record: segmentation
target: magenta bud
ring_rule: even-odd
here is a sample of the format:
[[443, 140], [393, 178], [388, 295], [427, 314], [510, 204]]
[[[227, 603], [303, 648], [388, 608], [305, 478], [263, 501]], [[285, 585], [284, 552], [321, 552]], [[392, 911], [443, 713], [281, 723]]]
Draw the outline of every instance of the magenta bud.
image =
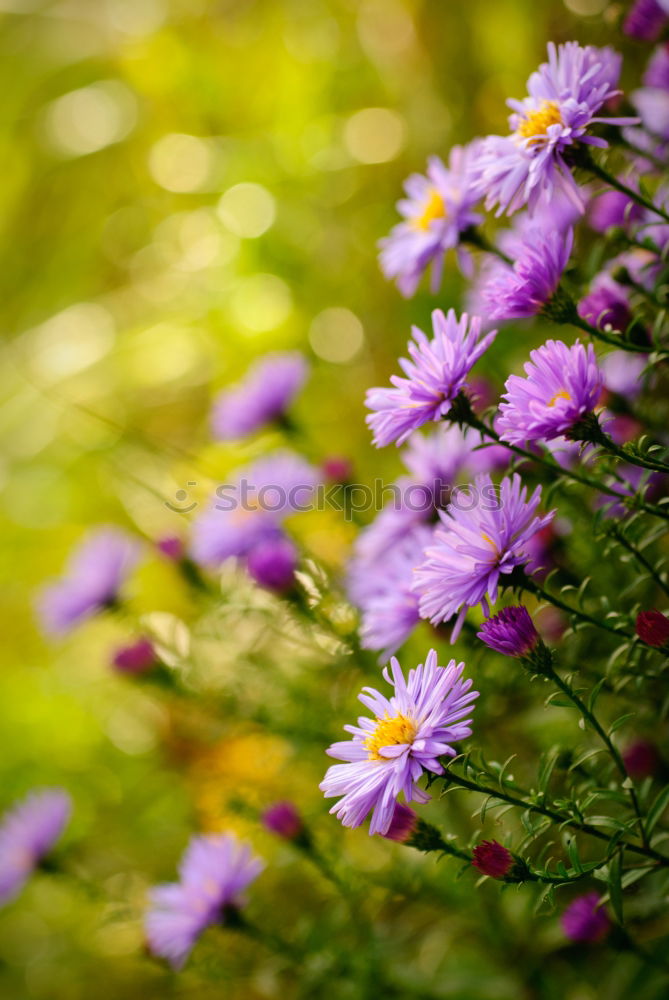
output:
[[112, 664], [120, 673], [139, 674], [156, 665], [157, 659], [152, 643], [146, 638], [142, 637], [135, 642], [119, 648], [112, 657]]
[[156, 548], [167, 558], [176, 562], [182, 559], [185, 553], [185, 547], [183, 542], [178, 536], [169, 536], [156, 541]]
[[474, 848], [472, 863], [482, 874], [495, 878], [504, 878], [510, 872], [514, 865], [514, 858], [509, 850], [495, 840], [482, 842]]
[[383, 836], [387, 839], [402, 843], [406, 843], [411, 838], [415, 831], [418, 823], [418, 815], [414, 810], [403, 804], [398, 802], [395, 806], [395, 810], [388, 830]]
[[351, 482], [353, 475], [353, 466], [351, 460], [345, 457], [339, 456], [332, 456], [324, 460], [321, 467], [325, 478], [328, 482], [335, 483], [346, 483]]
[[282, 801], [274, 804], [263, 813], [261, 818], [264, 826], [268, 831], [287, 840], [294, 840], [303, 832], [304, 826], [301, 816], [291, 801]]

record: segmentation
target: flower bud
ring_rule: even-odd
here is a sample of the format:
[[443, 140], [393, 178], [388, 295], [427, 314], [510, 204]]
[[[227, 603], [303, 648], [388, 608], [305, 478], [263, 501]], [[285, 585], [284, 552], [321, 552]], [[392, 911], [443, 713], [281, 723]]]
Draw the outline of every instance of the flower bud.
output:
[[304, 825], [301, 817], [294, 804], [289, 801], [280, 801], [271, 806], [263, 813], [261, 818], [264, 826], [268, 831], [287, 840], [295, 840], [304, 832]]
[[601, 940], [609, 930], [611, 922], [607, 912], [600, 905], [600, 898], [596, 892], [591, 892], [576, 898], [561, 915], [561, 923], [565, 936], [575, 942], [595, 942]]
[[504, 878], [509, 874], [514, 866], [514, 858], [510, 851], [498, 842], [494, 840], [490, 841], [484, 841], [475, 847], [473, 853], [472, 865], [478, 869], [482, 874], [495, 878]]
[[144, 636], [132, 643], [117, 649], [112, 658], [112, 664], [120, 673], [131, 674], [141, 674], [157, 664], [157, 657], [152, 643]]
[[669, 618], [657, 610], [639, 612], [637, 616], [636, 623], [636, 634], [648, 645], [658, 648], [662, 647], [669, 642]]

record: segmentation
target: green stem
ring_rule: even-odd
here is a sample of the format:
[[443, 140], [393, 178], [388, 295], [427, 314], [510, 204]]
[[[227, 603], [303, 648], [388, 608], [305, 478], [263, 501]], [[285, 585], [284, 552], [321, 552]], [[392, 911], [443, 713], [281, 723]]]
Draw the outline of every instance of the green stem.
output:
[[519, 585], [528, 592], [546, 601], [559, 609], [585, 623], [593, 625], [612, 634], [616, 634], [631, 640], [637, 639], [636, 635], [626, 630], [597, 619], [590, 615], [565, 603], [559, 598], [545, 590], [535, 579], [523, 575], [523, 579], [519, 580]]
[[476, 429], [483, 435], [512, 452], [545, 468], [555, 476], [568, 478], [581, 484], [622, 501], [625, 506], [650, 513], [669, 521], [669, 509], [665, 511], [660, 507], [636, 498], [632, 495], [626, 494], [605, 485], [599, 481], [588, 476], [562, 467], [555, 461], [545, 456], [509, 443], [501, 439], [500, 435], [475, 414], [465, 396], [460, 396], [448, 418]]
[[584, 331], [589, 335], [618, 349], [635, 353], [651, 353], [656, 349], [652, 346], [646, 345], [633, 344], [623, 339], [623, 337], [608, 333], [593, 326], [581, 317], [574, 310], [574, 315], [567, 320], [568, 323]]
[[[547, 807], [511, 795], [493, 787], [480, 785], [455, 773], [447, 768], [442, 779], [460, 787], [504, 801], [512, 805], [541, 815], [560, 825], [565, 825], [582, 832], [597, 839], [609, 842], [611, 838], [609, 834], [603, 832], [585, 821], [581, 821], [565, 815]], [[630, 851], [643, 855], [652, 859], [662, 866], [669, 866], [669, 857], [661, 854], [650, 847], [635, 844], [625, 840], [619, 840], [618, 845], [623, 845]]]
[[512, 266], [514, 261], [499, 248], [489, 241], [485, 235], [475, 227], [470, 227], [461, 234], [461, 241], [477, 248], [485, 252], [492, 254], [496, 256], [505, 263]]
[[639, 563], [649, 574], [659, 588], [663, 590], [666, 595], [669, 596], [669, 585], [663, 580], [658, 572], [655, 568], [646, 558], [640, 550], [631, 542], [627, 538], [622, 531], [616, 524], [612, 524], [608, 529], [610, 534], [626, 549], [630, 552]]
[[620, 181], [588, 155], [583, 158], [582, 165], [592, 174], [599, 179], [603, 181], [641, 206], [658, 215], [669, 223], [669, 214], [657, 206], [650, 200], [632, 188]]
[[[570, 684], [555, 671], [552, 665], [544, 664], [543, 674], [555, 684], [566, 696], [580, 712], [583, 717], [597, 733], [609, 753], [622, 777], [624, 782], [630, 781], [629, 776], [621, 755], [604, 729], [594, 714], [583, 701]], [[637, 821], [642, 842], [645, 847], [650, 847], [642, 817], [637, 796], [634, 788], [631, 784], [627, 789]]]

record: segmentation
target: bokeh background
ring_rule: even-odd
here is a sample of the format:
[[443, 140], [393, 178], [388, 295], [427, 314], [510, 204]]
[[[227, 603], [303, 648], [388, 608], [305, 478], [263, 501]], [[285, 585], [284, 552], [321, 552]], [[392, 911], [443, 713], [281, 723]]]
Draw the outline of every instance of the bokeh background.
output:
[[[2, 633], [0, 683], [0, 807], [35, 785], [64, 784], [75, 798], [75, 815], [67, 835], [69, 875], [35, 878], [17, 902], [0, 912], [0, 995], [10, 1000], [78, 1000], [90, 997], [370, 998], [379, 996], [374, 969], [390, 964], [399, 995], [458, 998], [552, 997], [571, 1000], [663, 995], [631, 957], [566, 949], [555, 918], [534, 919], [535, 895], [455, 879], [457, 868], [359, 832], [345, 832], [329, 816], [316, 786], [327, 763], [323, 750], [352, 714], [361, 671], [322, 633], [297, 630], [276, 603], [224, 578], [221, 601], [197, 607], [172, 565], [154, 555], [133, 578], [129, 618], [95, 620], [55, 647], [40, 636], [34, 617], [34, 591], [60, 569], [71, 547], [92, 524], [116, 522], [148, 538], [187, 533], [190, 509], [236, 466], [276, 443], [270, 434], [235, 447], [212, 444], [208, 424], [212, 395], [267, 349], [300, 348], [311, 358], [312, 378], [294, 411], [308, 457], [348, 456], [362, 482], [400, 471], [394, 448], [374, 454], [364, 425], [363, 390], [386, 379], [414, 321], [424, 326], [434, 305], [458, 305], [463, 283], [452, 267], [436, 301], [424, 291], [409, 304], [381, 278], [375, 244], [392, 226], [402, 180], [431, 154], [503, 126], [505, 97], [520, 96], [549, 39], [620, 44], [620, 6], [596, 0], [0, 0], [0, 211], [2, 328]], [[229, 828], [248, 836], [270, 864], [254, 891], [250, 909], [270, 926], [291, 928], [310, 953], [301, 970], [236, 935], [212, 932], [200, 946], [199, 961], [177, 977], [144, 955], [141, 920], [147, 885], [173, 877], [178, 857], [194, 830]], [[528, 763], [574, 720], [546, 712], [501, 671], [471, 661], [489, 688], [478, 726], [494, 725], [498, 747], [525, 750]], [[130, 636], [138, 619], [149, 621], [172, 665], [188, 664], [194, 696], [186, 706], [112, 674], [109, 650]], [[344, 873], [358, 919], [318, 870], [259, 828], [257, 810], [285, 796], [298, 801], [332, 867]], [[327, 573], [337, 576], [355, 530], [330, 513], [301, 518], [300, 540]], [[482, 367], [497, 385], [542, 329], [498, 341]], [[458, 796], [432, 808], [457, 833], [476, 804]], [[625, 78], [633, 80], [646, 53], [626, 45]], [[412, 642], [418, 658], [431, 638], [425, 628]]]

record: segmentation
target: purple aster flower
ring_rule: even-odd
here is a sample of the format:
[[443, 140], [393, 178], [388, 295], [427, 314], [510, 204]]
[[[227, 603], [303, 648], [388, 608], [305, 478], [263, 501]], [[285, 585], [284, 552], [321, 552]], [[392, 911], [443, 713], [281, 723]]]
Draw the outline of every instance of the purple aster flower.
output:
[[212, 427], [215, 438], [225, 440], [242, 437], [281, 417], [305, 382], [309, 369], [304, 356], [298, 352], [285, 352], [267, 355], [252, 366], [242, 381], [219, 394], [215, 400], [212, 416]]
[[666, 43], [656, 48], [647, 65], [643, 78], [643, 86], [662, 89], [669, 91], [669, 44]]
[[623, 31], [629, 36], [642, 41], [655, 41], [662, 31], [667, 21], [667, 14], [656, 0], [635, 0], [623, 23]]
[[447, 415], [455, 398], [465, 386], [469, 371], [494, 340], [496, 330], [480, 338], [480, 318], [464, 315], [458, 320], [452, 308], [446, 316], [440, 309], [432, 312], [433, 336], [431, 342], [417, 326], [413, 328], [413, 342], [409, 342], [408, 350], [413, 360], [399, 359], [406, 377], [391, 376], [392, 388], [373, 388], [367, 392], [366, 405], [373, 413], [367, 416], [366, 421], [374, 433], [374, 444], [379, 448], [395, 441], [398, 445], [406, 441], [413, 431], [429, 421], [437, 421]]
[[134, 642], [119, 648], [113, 655], [112, 664], [118, 672], [129, 674], [140, 674], [156, 665], [157, 661], [156, 653], [152, 643], [148, 638], [142, 637]]
[[327, 751], [329, 755], [347, 763], [330, 766], [320, 786], [326, 797], [342, 797], [330, 810], [348, 827], [359, 827], [371, 811], [370, 834], [386, 834], [391, 827], [399, 794], [407, 801], [427, 802], [430, 796], [416, 784], [426, 770], [440, 775], [445, 771], [438, 758], [457, 755], [451, 744], [471, 735], [469, 712], [478, 693], [471, 690], [471, 680], [462, 680], [464, 665], [451, 660], [447, 667], [437, 666], [437, 653], [430, 649], [425, 663], [410, 671], [407, 682], [397, 659], [391, 659], [391, 675], [386, 667], [383, 672], [384, 679], [395, 689], [390, 700], [374, 688], [364, 688], [358, 699], [373, 713], [374, 718], [360, 717], [356, 726], [344, 727], [354, 738], [333, 744]]
[[[360, 633], [362, 648], [381, 652], [381, 659], [385, 660], [403, 644], [420, 620], [417, 595], [412, 591], [413, 571], [423, 560], [425, 550], [432, 540], [432, 530], [425, 525], [418, 525], [374, 564], [366, 566], [362, 571], [368, 574], [368, 578], [362, 586], [367, 588], [360, 603], [362, 617]], [[362, 572], [359, 564], [356, 571]]]
[[512, 267], [501, 261], [495, 261], [490, 269], [487, 281], [482, 291], [485, 312], [491, 321], [530, 317], [541, 312], [555, 294], [570, 257], [573, 244], [573, 229], [564, 232], [532, 230], [526, 234], [526, 241], [522, 245]]
[[8, 903], [17, 896], [30, 876], [61, 835], [71, 813], [71, 800], [67, 792], [58, 788], [33, 791], [6, 813], [0, 822], [0, 906]]
[[507, 379], [497, 427], [502, 438], [512, 444], [531, 442], [567, 435], [584, 415], [594, 410], [603, 386], [603, 375], [598, 366], [592, 345], [584, 346], [578, 341], [570, 347], [559, 341], [550, 340], [530, 353], [531, 360], [524, 365], [526, 377], [512, 375]]
[[[472, 192], [472, 167], [476, 152], [476, 143], [463, 147], [456, 146], [451, 151], [447, 168], [437, 155], [429, 159], [426, 175], [412, 174], [405, 183], [407, 198], [399, 202], [397, 206], [404, 220], [393, 228], [389, 236], [380, 241], [382, 270], [388, 279], [395, 280], [400, 291], [407, 297], [413, 295], [427, 266], [432, 265], [431, 290], [435, 294], [440, 285], [444, 259], [446, 252], [459, 246], [461, 233], [481, 222], [481, 217], [472, 210], [480, 196]], [[459, 252], [461, 266], [468, 271], [468, 256], [461, 246]]]
[[540, 640], [532, 619], [524, 606], [515, 606], [502, 609], [498, 614], [485, 621], [477, 635], [490, 648], [507, 656], [518, 657], [525, 657], [530, 654]]
[[643, 387], [641, 378], [647, 363], [643, 355], [634, 355], [626, 351], [612, 351], [603, 358], [601, 365], [606, 389], [629, 399], [633, 399], [641, 393]]
[[[616, 190], [608, 190], [595, 196], [588, 204], [587, 217], [589, 225], [595, 232], [604, 233], [611, 227], [621, 227], [628, 229], [634, 223], [638, 222], [643, 217], [643, 209], [628, 196]], [[619, 179], [629, 186], [634, 186], [634, 180], [625, 177]]]
[[247, 558], [246, 567], [249, 574], [259, 585], [269, 590], [280, 592], [290, 589], [295, 581], [295, 570], [297, 565], [298, 553], [293, 543], [286, 536], [278, 535], [266, 539], [250, 552]]
[[425, 520], [425, 515], [421, 512], [417, 512], [403, 506], [395, 507], [391, 505], [383, 509], [374, 520], [359, 533], [354, 543], [352, 555], [347, 571], [346, 588], [350, 600], [359, 607], [363, 607], [370, 596], [378, 592], [382, 587], [383, 571], [381, 567], [390, 554], [395, 552], [405, 539], [415, 532]]
[[561, 923], [565, 936], [575, 942], [595, 942], [600, 940], [607, 934], [611, 923], [606, 910], [602, 907], [599, 895], [595, 892], [591, 892], [576, 898], [565, 910], [561, 916]]
[[215, 567], [230, 557], [245, 557], [255, 548], [278, 536], [281, 523], [290, 514], [311, 508], [319, 481], [319, 472], [293, 451], [278, 451], [261, 459], [240, 472], [235, 483], [217, 489], [215, 498], [210, 508], [194, 520], [191, 547], [192, 557], [198, 564]]
[[448, 501], [448, 494], [470, 456], [474, 441], [474, 436], [456, 425], [442, 426], [427, 436], [418, 432], [411, 435], [401, 456], [403, 463], [411, 475], [415, 483], [426, 486], [435, 497], [435, 506], [444, 506]]
[[304, 831], [304, 824], [301, 816], [295, 805], [289, 801], [282, 801], [276, 803], [264, 811], [262, 818], [263, 826], [270, 832], [287, 840], [296, 840]]
[[223, 922], [227, 909], [238, 909], [243, 903], [242, 892], [263, 870], [263, 863], [252, 855], [250, 847], [241, 843], [231, 834], [194, 836], [180, 864], [180, 882], [157, 886], [150, 893], [150, 906], [145, 919], [145, 928], [150, 949], [157, 956], [164, 958], [177, 970], [183, 966], [199, 936], [207, 927]]
[[578, 314], [596, 328], [603, 331], [609, 329], [624, 332], [632, 321], [632, 314], [627, 290], [617, 282], [606, 272], [602, 272], [593, 279], [588, 294], [581, 299], [577, 306]]
[[411, 808], [402, 803], [396, 802], [395, 807], [389, 829], [382, 835], [387, 839], [401, 843], [405, 843], [412, 837], [416, 830], [419, 818], [416, 812]]
[[125, 533], [113, 527], [107, 527], [98, 530], [83, 541], [68, 561], [65, 577], [43, 588], [38, 600], [38, 609], [44, 630], [51, 635], [64, 635], [80, 622], [90, 617], [102, 608], [115, 603], [121, 586], [140, 558], [140, 548], [137, 542]]
[[630, 93], [630, 100], [639, 114], [644, 128], [654, 136], [664, 140], [669, 140], [669, 91], [654, 87], [642, 87]]
[[562, 191], [582, 213], [584, 209], [583, 200], [565, 158], [567, 151], [578, 144], [607, 147], [606, 141], [589, 133], [590, 126], [603, 122], [622, 125], [634, 123], [633, 119], [618, 118], [602, 119], [596, 114], [606, 102], [620, 93], [616, 88], [622, 58], [610, 48], [581, 47], [576, 41], [557, 46], [548, 43], [548, 59], [528, 80], [528, 96], [522, 101], [511, 100], [507, 102], [514, 112], [508, 119], [512, 134], [508, 136], [490, 136], [484, 140], [476, 164], [477, 175], [476, 190], [486, 197], [486, 208], [498, 207], [497, 214], [512, 213], [526, 205], [532, 213], [543, 198], [549, 200], [555, 191]]
[[503, 478], [497, 488], [488, 474], [478, 475], [470, 492], [471, 503], [464, 504], [464, 496], [446, 512], [440, 512], [441, 524], [436, 530], [433, 545], [426, 550], [424, 562], [415, 571], [413, 588], [419, 596], [420, 615], [436, 625], [458, 615], [452, 639], [457, 638], [468, 608], [481, 604], [485, 614], [489, 614], [488, 600], [496, 601], [500, 579], [529, 561], [528, 540], [553, 519], [554, 511], [542, 516], [535, 514], [541, 499], [541, 487], [537, 487], [529, 499], [518, 475]]

